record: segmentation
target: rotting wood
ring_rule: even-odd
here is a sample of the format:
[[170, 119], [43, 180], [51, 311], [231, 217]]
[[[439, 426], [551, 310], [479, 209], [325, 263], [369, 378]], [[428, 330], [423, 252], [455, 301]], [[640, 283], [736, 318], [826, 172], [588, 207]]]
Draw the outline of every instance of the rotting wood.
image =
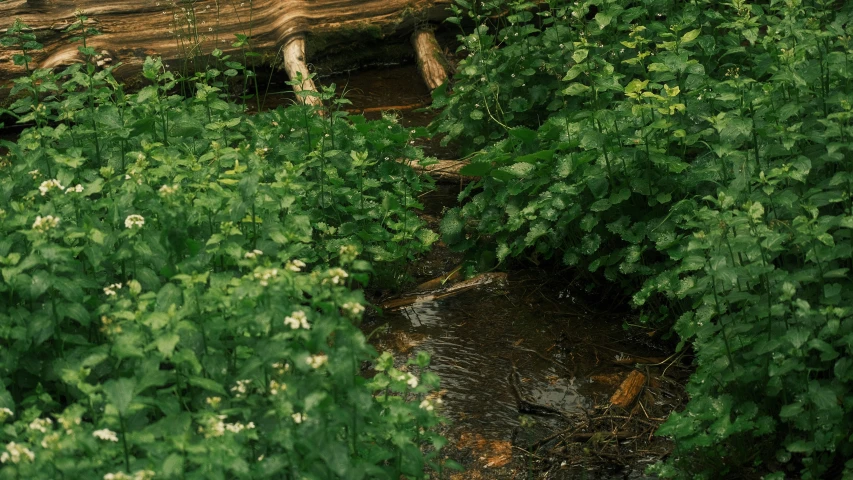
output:
[[423, 79], [427, 86], [431, 91], [446, 82], [448, 77], [447, 70], [447, 63], [432, 29], [426, 28], [417, 29], [412, 35], [411, 40], [415, 50], [417, 61], [418, 69]]
[[[293, 81], [297, 79], [301, 79], [300, 84], [294, 84], [293, 88], [296, 93], [303, 92], [317, 92], [317, 91], [305, 61], [305, 37], [302, 35], [295, 35], [288, 40], [283, 47], [282, 52], [285, 70], [289, 78]], [[319, 96], [309, 94], [307, 95], [297, 95], [301, 102], [309, 105], [322, 106], [322, 101]]]
[[663, 363], [670, 359], [667, 357], [654, 357], [632, 356], [627, 356], [629, 357], [620, 358], [613, 360], [613, 363], [619, 365], [630, 365], [641, 364], [658, 365]]
[[378, 306], [384, 310], [393, 310], [425, 302], [434, 301], [456, 295], [468, 290], [494, 283], [505, 282], [508, 274], [501, 272], [491, 272], [478, 275], [470, 279], [461, 281], [441, 289], [428, 293], [423, 293], [385, 300]]
[[[69, 41], [80, 32], [64, 32], [75, 20], [75, 11], [83, 11], [89, 18], [88, 23], [103, 34], [88, 39], [86, 44], [99, 52], [106, 51], [116, 64], [122, 64], [113, 72], [118, 79], [136, 78], [146, 56], [160, 56], [174, 71], [186, 67], [188, 73], [207, 64], [212, 51], [217, 48], [237, 59], [242, 58], [243, 48], [232, 46], [237, 34], [246, 35], [250, 42], [246, 49], [264, 55], [263, 62], [270, 63], [290, 37], [306, 35], [309, 52], [351, 50], [360, 38], [370, 39], [383, 38], [395, 33], [414, 30], [416, 24], [441, 21], [448, 16], [449, 0], [313, 0], [309, 2], [296, 0], [227, 0], [162, 1], [144, 0], [53, 0], [49, 2], [26, 0], [0, 0], [0, 36], [17, 17], [30, 26], [45, 49], [28, 52], [34, 57], [31, 66], [53, 68], [83, 61], [78, 51], [79, 42]], [[14, 65], [11, 56], [21, 52], [10, 48], [0, 48], [0, 86], [25, 73], [24, 67]], [[0, 87], [0, 100], [8, 94], [8, 89]]]
[[628, 408], [634, 401], [641, 392], [646, 383], [646, 375], [636, 370], [632, 370], [610, 399], [610, 404], [624, 408]]
[[430, 104], [426, 102], [420, 102], [408, 105], [386, 106], [359, 108], [350, 108], [346, 109], [349, 113], [356, 114], [360, 114], [378, 112], [387, 112], [402, 111], [413, 110], [419, 108], [427, 107]]
[[476, 180], [478, 177], [460, 175], [459, 171], [470, 162], [463, 160], [439, 160], [435, 163], [428, 165], [421, 165], [419, 161], [413, 160], [399, 159], [400, 163], [408, 163], [415, 171], [431, 175], [437, 182], [446, 183], [456, 183]]

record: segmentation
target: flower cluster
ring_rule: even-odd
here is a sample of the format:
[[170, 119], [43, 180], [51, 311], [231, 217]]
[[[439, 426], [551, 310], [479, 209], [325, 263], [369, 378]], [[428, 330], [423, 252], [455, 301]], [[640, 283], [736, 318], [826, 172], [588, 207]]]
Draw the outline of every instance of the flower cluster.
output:
[[302, 261], [297, 259], [290, 261], [286, 264], [285, 268], [290, 271], [296, 272], [300, 272], [302, 268], [303, 268], [307, 265]]
[[256, 249], [253, 250], [245, 253], [244, 257], [247, 259], [254, 259], [264, 253], [260, 250]]
[[332, 268], [327, 271], [328, 278], [324, 279], [323, 282], [324, 284], [330, 282], [335, 285], [341, 284], [342, 280], [348, 277], [348, 273], [344, 270], [340, 268]]
[[266, 269], [259, 271], [254, 272], [253, 277], [258, 280], [261, 286], [268, 286], [269, 280], [277, 276], [279, 272], [277, 268], [271, 269]]
[[145, 221], [144, 217], [140, 215], [136, 214], [130, 214], [125, 220], [125, 226], [127, 229], [131, 229], [135, 227], [140, 228], [144, 225]]
[[122, 283], [115, 283], [103, 288], [104, 293], [108, 296], [112, 296], [116, 295], [116, 290], [121, 289], [123, 285]]
[[344, 263], [350, 263], [355, 260], [358, 254], [358, 250], [356, 246], [352, 245], [345, 245], [341, 246], [339, 252], [341, 261]]
[[65, 191], [65, 187], [62, 186], [59, 181], [55, 179], [50, 179], [52, 180], [47, 180], [41, 183], [39, 190], [42, 196], [45, 196], [50, 190], [57, 189], [61, 191]]
[[47, 433], [47, 428], [53, 424], [53, 421], [49, 418], [35, 418], [29, 425], [29, 429], [38, 431], [42, 433]]
[[14, 415], [13, 411], [8, 408], [4, 407], [3, 407], [1, 408], [0, 409], [0, 422], [2, 422], [11, 417]]
[[286, 317], [284, 321], [284, 324], [292, 329], [297, 329], [301, 328], [306, 329], [310, 329], [310, 325], [307, 320], [307, 315], [302, 311], [294, 311], [291, 315]]
[[82, 193], [84, 189], [84, 187], [80, 184], [75, 185], [77, 186], [67, 188], [65, 191], [65, 194], [74, 193]]
[[354, 317], [358, 316], [365, 311], [365, 307], [359, 303], [355, 302], [347, 302], [342, 305], [342, 309], [344, 309], [350, 316]]
[[308, 418], [306, 414], [300, 413], [298, 412], [291, 415], [291, 416], [293, 420], [296, 424], [300, 424]]
[[239, 433], [244, 430], [249, 429], [254, 429], [255, 425], [252, 421], [247, 424], [243, 424], [239, 422], [231, 423], [226, 423], [225, 420], [228, 416], [224, 415], [217, 415], [207, 418], [206, 425], [198, 427], [198, 432], [204, 435], [205, 438], [220, 437], [224, 435], [226, 431], [233, 433]]
[[275, 380], [270, 380], [269, 389], [270, 395], [274, 396], [278, 394], [278, 393], [287, 389], [287, 384], [280, 383]]
[[395, 379], [398, 381], [403, 381], [408, 384], [410, 388], [415, 388], [418, 386], [419, 382], [418, 378], [412, 374], [407, 372], [403, 372]]
[[118, 442], [118, 438], [116, 433], [108, 429], [100, 429], [102, 430], [97, 430], [93, 432], [93, 436], [101, 440], [114, 442]]
[[319, 368], [325, 364], [326, 364], [328, 360], [328, 355], [319, 354], [317, 355], [313, 355], [306, 358], [306, 362], [313, 368], [315, 369]]
[[17, 464], [23, 459], [33, 462], [35, 457], [34, 453], [29, 449], [14, 442], [11, 442], [6, 445], [6, 451], [0, 453], [0, 463], [6, 463], [10, 461]]
[[231, 388], [231, 392], [235, 392], [235, 397], [239, 398], [247, 392], [247, 386], [251, 383], [251, 379], [247, 379], [243, 380], [238, 380], [235, 386]]
[[272, 364], [272, 368], [275, 369], [276, 373], [279, 375], [283, 375], [290, 370], [290, 365], [286, 363], [278, 362]]
[[110, 473], [105, 474], [103, 478], [105, 480], [150, 480], [154, 477], [156, 473], [151, 470], [141, 470], [136, 472], [131, 476], [126, 473], [122, 472]]
[[164, 196], [169, 196], [174, 194], [178, 191], [179, 187], [180, 186], [176, 184], [174, 185], [165, 185], [165, 184], [160, 187], [159, 192], [160, 195], [166, 197]]
[[439, 398], [433, 400], [429, 399], [425, 399], [420, 403], [419, 408], [424, 410], [430, 412], [434, 410], [436, 405], [440, 405], [443, 403], [441, 399]]
[[49, 230], [58, 226], [60, 222], [60, 219], [51, 215], [44, 216], [46, 217], [37, 216], [34, 222], [32, 227], [33, 229], [43, 233]]

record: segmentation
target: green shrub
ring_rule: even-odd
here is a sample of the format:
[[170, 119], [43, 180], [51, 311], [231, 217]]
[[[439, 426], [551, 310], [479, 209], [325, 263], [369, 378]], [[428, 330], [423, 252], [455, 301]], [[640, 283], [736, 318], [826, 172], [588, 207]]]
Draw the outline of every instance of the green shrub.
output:
[[[853, 216], [851, 181], [853, 70], [853, 8], [849, 1], [695, 2], [593, 0], [536, 5], [529, 2], [458, 4], [453, 22], [474, 21], [473, 34], [460, 37], [463, 59], [451, 89], [437, 92], [435, 106], [445, 107], [433, 128], [477, 150], [463, 173], [483, 176], [459, 196], [470, 200], [443, 219], [442, 235], [457, 248], [492, 248], [499, 260], [533, 251], [623, 284], [637, 306], [653, 306], [674, 324], [683, 344], [692, 344], [696, 369], [687, 388], [692, 398], [683, 412], [673, 414], [657, 433], [675, 438], [676, 451], [654, 470], [666, 476], [726, 477], [744, 469], [800, 469], [804, 478], [818, 478], [830, 468], [853, 475], [853, 437], [853, 363], [853, 284], [850, 280]], [[506, 8], [507, 16], [489, 16]]]
[[[336, 112], [323, 118], [305, 105], [250, 116], [226, 99], [215, 83], [222, 73], [211, 68], [193, 79], [193, 98], [172, 94], [177, 81], [160, 60], [148, 58], [142, 71], [151, 84], [130, 95], [112, 78], [110, 69], [98, 70], [88, 61], [57, 74], [41, 69], [15, 81], [11, 113], [31, 124], [16, 142], [2, 141], [8, 152], [0, 160], [0, 478], [187, 478], [422, 478], [428, 466], [440, 471], [435, 452], [445, 441], [430, 430], [439, 420], [426, 394], [438, 384], [436, 376], [424, 371], [429, 359], [424, 354], [396, 369], [388, 355], [378, 358], [357, 327], [366, 303], [357, 287], [427, 248], [436, 238], [411, 211], [425, 183], [397, 158], [424, 158], [409, 142], [413, 135], [390, 118], [373, 122]], [[24, 25], [16, 23], [4, 44], [35, 49]], [[360, 375], [363, 362], [375, 360], [377, 373], [370, 381]]]

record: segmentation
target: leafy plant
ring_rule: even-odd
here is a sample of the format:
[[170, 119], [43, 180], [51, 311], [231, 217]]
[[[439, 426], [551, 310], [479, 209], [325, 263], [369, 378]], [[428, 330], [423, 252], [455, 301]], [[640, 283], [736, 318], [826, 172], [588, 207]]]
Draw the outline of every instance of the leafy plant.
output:
[[[295, 106], [249, 116], [215, 84], [221, 73], [212, 69], [195, 78], [194, 97], [175, 95], [177, 80], [159, 59], [147, 58], [142, 73], [151, 83], [135, 93], [126, 93], [109, 71], [88, 62], [57, 73], [37, 69], [15, 82], [14, 93], [22, 95], [9, 110], [22, 122], [34, 122], [15, 142], [1, 141], [7, 152], [0, 160], [0, 420], [0, 478], [342, 478], [422, 478], [428, 468], [442, 470], [436, 453], [445, 441], [431, 430], [440, 420], [426, 395], [439, 381], [424, 369], [430, 359], [423, 354], [396, 369], [370, 347], [357, 327], [365, 307], [361, 287], [427, 248], [436, 238], [413, 213], [417, 194], [430, 184], [397, 158], [424, 159], [409, 142], [413, 135], [389, 117], [374, 122], [341, 113], [322, 118], [309, 106]], [[25, 26], [17, 22], [5, 44], [22, 47], [21, 62], [34, 46]], [[376, 361], [378, 374], [370, 381], [359, 373], [366, 361]]]
[[435, 106], [444, 108], [433, 129], [472, 147], [472, 162], [462, 173], [483, 177], [459, 195], [469, 202], [449, 212], [441, 224], [444, 240], [459, 249], [492, 248], [498, 260], [535, 253], [622, 284], [637, 306], [654, 307], [695, 352], [696, 371], [687, 387], [692, 398], [684, 412], [674, 413], [657, 433], [675, 438], [677, 449], [668, 461], [654, 468], [662, 476], [726, 477], [736, 470], [799, 469], [803, 478], [818, 478], [830, 469], [850, 475], [853, 446], [847, 433], [853, 424], [849, 367], [851, 328], [850, 241], [851, 69], [851, 6], [842, 2], [631, 2], [594, 0], [569, 3], [457, 3], [455, 23], [473, 19], [472, 33], [459, 38], [466, 53], [451, 88], [437, 92]]

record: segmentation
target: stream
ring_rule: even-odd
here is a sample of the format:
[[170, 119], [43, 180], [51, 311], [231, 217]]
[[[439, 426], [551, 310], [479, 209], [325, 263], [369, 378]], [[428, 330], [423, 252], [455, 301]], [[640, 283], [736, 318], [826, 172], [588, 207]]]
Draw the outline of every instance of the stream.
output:
[[[624, 322], [633, 317], [626, 300], [602, 300], [596, 305], [588, 301], [608, 287], [587, 288], [574, 279], [571, 271], [556, 272], [539, 269], [524, 269], [496, 275], [488, 282], [455, 295], [423, 295], [410, 302], [389, 302], [396, 306], [366, 319], [363, 328], [378, 351], [391, 351], [401, 364], [416, 351], [427, 351], [432, 357], [430, 369], [441, 377], [442, 414], [451, 421], [441, 432], [451, 441], [443, 455], [463, 465], [466, 471], [449, 475], [453, 479], [573, 478], [644, 479], [643, 468], [669, 449], [667, 441], [652, 436], [656, 421], [632, 438], [609, 437], [608, 432], [626, 429], [609, 405], [611, 396], [634, 365], [615, 363], [629, 357], [657, 358], [671, 355], [635, 341], [646, 333], [623, 329]], [[346, 88], [351, 111], [363, 111], [368, 118], [378, 118], [380, 108], [390, 106], [404, 126], [426, 126], [435, 113], [417, 111], [418, 106], [428, 105], [430, 97], [413, 64], [370, 69], [320, 80]], [[463, 258], [438, 245], [429, 255], [410, 266], [409, 273], [419, 282], [448, 276]], [[437, 190], [424, 196], [421, 216], [435, 228], [444, 208], [455, 206], [459, 185], [439, 185]], [[441, 159], [457, 159], [454, 149], [433, 140], [420, 140], [426, 154]], [[657, 409], [672, 410], [680, 400], [664, 387], [657, 392]], [[588, 432], [572, 434], [585, 442], [572, 442], [555, 434], [572, 430]], [[645, 416], [635, 408], [629, 412], [620, 412], [622, 417]]]

